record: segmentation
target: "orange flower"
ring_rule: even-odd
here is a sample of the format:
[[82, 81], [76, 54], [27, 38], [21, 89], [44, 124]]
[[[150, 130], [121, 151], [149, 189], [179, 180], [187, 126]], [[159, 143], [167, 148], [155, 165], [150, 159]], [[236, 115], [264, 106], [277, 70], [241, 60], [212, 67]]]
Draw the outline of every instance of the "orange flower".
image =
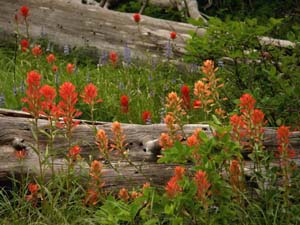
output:
[[139, 23], [141, 19], [141, 15], [138, 13], [134, 13], [133, 16], [133, 20], [137, 23]]
[[122, 95], [120, 99], [121, 111], [124, 113], [128, 113], [128, 111], [129, 105], [128, 107], [129, 100], [128, 96], [124, 95]]
[[162, 148], [162, 150], [164, 150], [172, 147], [173, 145], [173, 141], [168, 134], [164, 133], [161, 133], [159, 140], [159, 144]]
[[40, 46], [41, 45], [36, 45], [31, 49], [33, 50], [31, 50], [33, 55], [36, 57], [42, 54], [42, 50]]
[[205, 206], [206, 202], [206, 197], [208, 193], [208, 191], [211, 185], [208, 181], [206, 172], [200, 170], [196, 172], [194, 179], [195, 182], [197, 187], [197, 195], [198, 199], [202, 201]]
[[22, 150], [17, 150], [15, 151], [15, 155], [17, 159], [21, 160], [25, 158], [27, 154], [27, 151], [24, 149], [20, 149]]
[[182, 189], [179, 185], [178, 186], [177, 179], [176, 177], [172, 177], [168, 182], [165, 188], [166, 191], [169, 198], [173, 198], [179, 193], [183, 190]]
[[67, 73], [72, 74], [75, 70], [75, 65], [70, 63], [68, 63], [66, 67], [66, 69]]
[[150, 188], [150, 184], [151, 183], [147, 182], [143, 184], [143, 189], [142, 187], [143, 191], [148, 188]]
[[21, 48], [22, 52], [25, 52], [28, 48], [29, 47], [29, 43], [27, 39], [22, 39], [20, 43], [21, 44]]
[[121, 124], [117, 121], [116, 121], [114, 122], [113, 122], [112, 126], [112, 130], [114, 134], [118, 134], [122, 132]]
[[199, 96], [203, 94], [201, 93], [205, 93], [206, 87], [203, 81], [197, 81], [194, 85], [194, 94], [195, 96]]
[[245, 95], [244, 93], [240, 99], [240, 107], [244, 110], [253, 110], [254, 108], [254, 104], [255, 106], [256, 101], [251, 95], [246, 93]]
[[116, 52], [112, 51], [111, 51], [109, 55], [109, 58], [113, 65], [115, 65], [118, 59], [118, 56]]
[[130, 197], [128, 193], [127, 189], [124, 188], [120, 189], [120, 190], [118, 194], [118, 197], [124, 201], [127, 202], [128, 201]]
[[46, 58], [48, 63], [50, 64], [54, 62], [56, 59], [55, 55], [53, 54], [49, 54]]
[[99, 103], [103, 101], [104, 100], [100, 99], [96, 100], [98, 93], [97, 87], [93, 84], [91, 83], [87, 85], [86, 85], [84, 89], [84, 93], [80, 96], [83, 98], [83, 102], [84, 102], [90, 105], [94, 105], [95, 103]]
[[29, 10], [27, 6], [22, 6], [20, 10], [21, 15], [26, 19], [27, 18], [29, 14]]
[[144, 111], [142, 114], [142, 120], [145, 124], [146, 123], [151, 120], [151, 112], [147, 111]]
[[198, 144], [197, 138], [193, 135], [191, 135], [191, 136], [187, 138], [187, 146], [191, 147], [199, 145]]
[[176, 179], [179, 180], [181, 180], [182, 179], [185, 172], [185, 168], [180, 166], [176, 166], [174, 170]]
[[87, 192], [87, 194], [84, 200], [84, 203], [87, 205], [96, 205], [98, 203], [99, 197], [99, 193], [91, 189], [88, 189]]
[[96, 143], [98, 146], [99, 151], [107, 157], [108, 149], [108, 139], [106, 134], [104, 130], [103, 129], [99, 129], [97, 132], [96, 139], [97, 137], [97, 141]]
[[206, 60], [201, 68], [202, 72], [207, 75], [210, 75], [216, 71], [217, 69], [214, 68], [214, 62], [211, 60]]
[[132, 191], [131, 194], [130, 198], [131, 197], [133, 199], [135, 199], [141, 196], [142, 196], [142, 194], [138, 192], [134, 191]]
[[171, 31], [173, 32], [170, 32], [170, 37], [172, 40], [176, 39], [177, 33], [175, 31]]
[[173, 114], [174, 113], [169, 112], [171, 113], [169, 113], [165, 116], [164, 121], [167, 126], [170, 130], [174, 130], [175, 129], [174, 125], [176, 120]]
[[101, 163], [99, 161], [95, 160], [91, 163], [91, 166], [90, 171], [94, 173], [100, 173], [102, 171], [102, 167], [103, 167]]
[[33, 183], [29, 183], [28, 186], [28, 190], [29, 190], [31, 194], [36, 194], [38, 192], [39, 188], [38, 184]]
[[81, 149], [78, 145], [77, 145], [73, 146], [73, 147], [69, 149], [69, 153], [66, 155], [74, 161], [76, 161], [79, 157], [80, 159], [79, 153], [80, 155]]

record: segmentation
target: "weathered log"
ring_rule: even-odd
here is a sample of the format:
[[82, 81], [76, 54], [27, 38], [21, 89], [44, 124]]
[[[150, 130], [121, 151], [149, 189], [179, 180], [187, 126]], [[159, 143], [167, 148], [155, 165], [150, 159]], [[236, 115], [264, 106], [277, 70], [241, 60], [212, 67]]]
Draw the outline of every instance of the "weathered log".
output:
[[[121, 173], [116, 172], [109, 164], [105, 164], [105, 160], [98, 158], [99, 153], [95, 144], [95, 134], [90, 122], [82, 120], [80, 124], [73, 130], [72, 141], [72, 145], [78, 144], [83, 149], [82, 155], [88, 162], [90, 154], [93, 158], [97, 158], [104, 163], [104, 178], [107, 188], [124, 186], [129, 187], [150, 181], [154, 184], [163, 184], [172, 174], [175, 165], [156, 164], [158, 154], [160, 154], [160, 148], [157, 143], [157, 139], [161, 133], [166, 131], [166, 126], [163, 124], [143, 125], [133, 124], [122, 124], [127, 144], [129, 158], [135, 166], [119, 158], [114, 157], [112, 163]], [[32, 132], [32, 125], [30, 115], [24, 112], [4, 109], [0, 109], [0, 183], [6, 181], [13, 173], [18, 174], [25, 172], [34, 175], [39, 174], [37, 156], [30, 146], [34, 146], [35, 141]], [[56, 152], [55, 156], [54, 165], [55, 171], [58, 172], [66, 170], [67, 162], [64, 157], [68, 150], [68, 145], [64, 136], [56, 136], [53, 145]], [[265, 140], [264, 144], [267, 149], [276, 148], [277, 144], [276, 135], [276, 129], [270, 128], [265, 128]], [[198, 124], [191, 124], [184, 126], [184, 133], [189, 135], [197, 128], [201, 127], [208, 135], [212, 135], [212, 131], [208, 125]], [[109, 137], [112, 137], [111, 127], [112, 123], [106, 122], [95, 122], [97, 129], [104, 129]], [[20, 145], [25, 147], [28, 153], [22, 164], [15, 156], [16, 151]], [[292, 132], [290, 139], [291, 145], [298, 150], [300, 146], [300, 132]], [[41, 133], [39, 133], [40, 146], [43, 157], [49, 140]], [[48, 120], [41, 118], [39, 121], [39, 129], [47, 132], [48, 126]], [[89, 169], [87, 163], [82, 162], [81, 167], [77, 166], [77, 170], [87, 174]], [[45, 172], [46, 176], [51, 176], [51, 169], [46, 167]]]
[[[27, 5], [30, 9], [28, 18], [30, 35], [35, 38], [41, 37], [41, 31], [52, 42], [60, 45], [81, 46], [89, 46], [98, 48], [99, 50], [123, 52], [125, 42], [132, 51], [132, 57], [144, 58], [153, 55], [160, 56], [164, 55], [166, 46], [169, 40], [169, 35], [170, 31], [176, 31], [178, 36], [172, 44], [173, 52], [175, 56], [182, 56], [185, 52], [186, 41], [191, 37], [189, 32], [194, 31], [201, 36], [205, 34], [205, 29], [194, 26], [190, 24], [182, 23], [143, 16], [139, 26], [134, 22], [130, 13], [122, 13], [104, 9], [96, 5], [83, 5], [80, 0], [16, 0], [12, 1], [0, 0], [0, 20], [2, 32], [0, 32], [2, 40], [10, 37], [6, 35], [15, 33], [15, 25], [14, 16], [22, 5]], [[284, 47], [292, 46], [296, 45], [290, 42], [262, 37], [260, 39], [262, 44], [266, 45], [273, 44]], [[25, 27], [24, 23], [20, 23], [19, 27], [21, 32], [25, 34]]]

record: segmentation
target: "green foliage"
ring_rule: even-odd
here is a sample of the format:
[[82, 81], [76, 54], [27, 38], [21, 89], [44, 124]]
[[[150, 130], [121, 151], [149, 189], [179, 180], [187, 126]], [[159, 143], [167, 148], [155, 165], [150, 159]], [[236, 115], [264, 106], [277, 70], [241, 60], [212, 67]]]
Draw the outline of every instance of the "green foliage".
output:
[[[282, 24], [284, 20], [271, 18], [265, 25], [259, 25], [256, 19], [248, 19], [243, 22], [228, 20], [224, 22], [217, 18], [212, 18], [203, 37], [194, 35], [187, 48], [188, 52], [187, 61], [200, 63], [203, 59], [212, 59], [219, 63], [219, 71], [218, 75], [225, 81], [225, 95], [230, 99], [237, 99], [245, 91], [252, 93], [258, 101], [259, 108], [263, 108], [270, 126], [274, 126], [283, 124], [299, 124], [298, 117], [298, 112], [300, 107], [299, 90], [300, 77], [296, 75], [300, 73], [299, 54], [299, 43], [294, 48], [288, 47], [283, 48], [270, 45], [262, 45], [260, 42], [260, 37], [265, 36], [270, 36], [275, 33]], [[227, 103], [227, 111], [231, 111], [233, 106]], [[296, 38], [296, 36], [291, 36], [291, 39]]]

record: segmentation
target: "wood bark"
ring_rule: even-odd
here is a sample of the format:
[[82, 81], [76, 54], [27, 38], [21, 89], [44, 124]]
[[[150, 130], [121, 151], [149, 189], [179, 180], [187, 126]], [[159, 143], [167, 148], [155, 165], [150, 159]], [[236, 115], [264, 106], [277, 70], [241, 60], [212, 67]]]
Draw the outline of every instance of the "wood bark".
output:
[[[125, 44], [132, 50], [131, 55], [135, 58], [140, 58], [149, 59], [149, 56], [157, 56], [162, 57], [166, 50], [166, 46], [169, 41], [169, 36], [171, 31], [176, 31], [178, 37], [172, 43], [172, 48], [175, 58], [182, 56], [186, 53], [185, 47], [187, 40], [191, 39], [190, 32], [194, 31], [201, 36], [205, 34], [205, 29], [194, 26], [189, 24], [153, 18], [143, 15], [139, 25], [134, 22], [130, 13], [122, 13], [104, 9], [96, 5], [83, 5], [80, 0], [13, 0], [15, 1], [0, 0], [0, 21], [1, 27], [0, 38], [3, 40], [11, 38], [9, 34], [13, 34], [16, 28], [14, 18], [18, 11], [22, 5], [27, 5], [30, 9], [28, 18], [30, 35], [34, 38], [38, 38], [42, 35], [47, 37], [50, 42], [58, 44], [62, 46], [67, 45], [82, 47], [90, 46], [95, 47], [101, 51], [116, 51], [120, 54], [122, 54]], [[264, 37], [260, 38], [262, 44], [266, 45], [270, 44], [284, 47], [295, 46], [295, 43]], [[21, 32], [25, 34], [25, 26], [19, 14], [20, 22], [19, 27]]]
[[[78, 144], [83, 149], [81, 154], [85, 160], [77, 164], [76, 169], [79, 175], [88, 175], [89, 167], [88, 163], [90, 158], [101, 160], [104, 165], [103, 176], [106, 188], [119, 188], [123, 186], [130, 188], [131, 186], [141, 185], [148, 180], [155, 185], [163, 184], [172, 176], [175, 165], [171, 164], [157, 164], [157, 155], [160, 154], [160, 148], [156, 141], [162, 132], [166, 132], [166, 126], [163, 124], [143, 125], [133, 124], [121, 124], [126, 137], [126, 141], [129, 159], [135, 166], [112, 154], [112, 163], [119, 172], [114, 169], [101, 158], [95, 143], [95, 133], [89, 121], [82, 121], [73, 131], [72, 140], [72, 145]], [[31, 175], [38, 175], [39, 173], [37, 156], [31, 146], [35, 145], [34, 137], [32, 133], [32, 120], [29, 114], [19, 111], [0, 109], [0, 185], [6, 182], [14, 174], [18, 176], [22, 173], [28, 173]], [[52, 146], [55, 151], [54, 167], [57, 174], [67, 169], [67, 162], [64, 156], [68, 151], [68, 145], [65, 137], [61, 135], [57, 135]], [[265, 128], [265, 148], [271, 150], [277, 147], [276, 130], [271, 128]], [[186, 135], [191, 134], [195, 128], [202, 128], [207, 134], [211, 136], [213, 132], [208, 125], [200, 124], [189, 124], [184, 126], [184, 131]], [[111, 127], [112, 123], [108, 122], [96, 122], [97, 129], [104, 129], [110, 139], [112, 136]], [[20, 149], [20, 146], [24, 146], [27, 150], [27, 155], [22, 164], [15, 156], [16, 149]], [[295, 149], [299, 150], [300, 146], [299, 138], [300, 132], [292, 132], [290, 139], [291, 144]], [[39, 133], [40, 146], [43, 157], [45, 155], [48, 143], [48, 139], [44, 134]], [[45, 119], [39, 119], [39, 129], [47, 132], [49, 122]], [[45, 169], [46, 178], [51, 176], [51, 170], [49, 167]], [[248, 162], [248, 171], [252, 164]], [[53, 154], [51, 150], [50, 154]]]

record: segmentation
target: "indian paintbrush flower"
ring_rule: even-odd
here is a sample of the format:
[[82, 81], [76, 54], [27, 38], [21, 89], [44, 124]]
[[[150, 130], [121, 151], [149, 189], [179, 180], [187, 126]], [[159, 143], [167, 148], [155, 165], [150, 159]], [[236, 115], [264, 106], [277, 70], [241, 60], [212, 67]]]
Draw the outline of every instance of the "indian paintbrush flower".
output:
[[121, 110], [122, 113], [128, 113], [129, 109], [129, 100], [128, 96], [124, 95], [123, 94], [120, 98], [120, 102]]
[[141, 19], [141, 15], [138, 13], [134, 13], [133, 16], [133, 20], [137, 23], [139, 23]]
[[56, 59], [55, 55], [51, 53], [52, 54], [50, 54], [46, 57], [47, 61], [49, 64], [53, 63]]
[[170, 37], [172, 40], [176, 39], [177, 33], [175, 31], [171, 31], [173, 32], [170, 32]]

